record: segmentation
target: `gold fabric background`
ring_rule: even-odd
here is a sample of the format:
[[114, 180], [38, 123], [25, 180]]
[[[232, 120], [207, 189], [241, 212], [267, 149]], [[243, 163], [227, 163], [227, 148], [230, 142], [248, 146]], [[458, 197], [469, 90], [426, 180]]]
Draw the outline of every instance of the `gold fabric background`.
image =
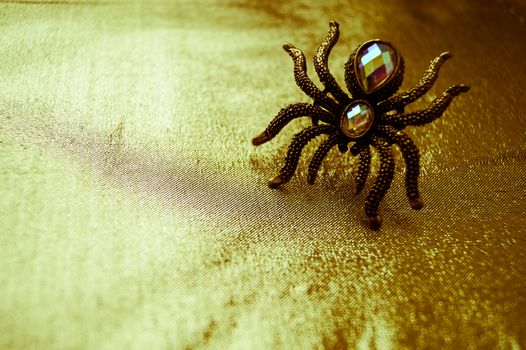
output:
[[[0, 348], [295, 349], [430, 349], [517, 349], [526, 348], [526, 239], [525, 235], [526, 87], [526, 5], [520, 0], [468, 1], [330, 1], [319, 5], [303, 0], [266, 4], [247, 1], [0, 1]], [[294, 84], [291, 59], [280, 47], [288, 41], [303, 49], [309, 61], [327, 32], [329, 19], [340, 22], [341, 37], [330, 58], [331, 70], [343, 84], [343, 66], [350, 52], [363, 41], [379, 37], [394, 43], [406, 60], [405, 89], [417, 82], [431, 59], [446, 50], [454, 55], [442, 69], [434, 89], [410, 109], [424, 108], [445, 88], [455, 83], [469, 83], [472, 91], [456, 98], [443, 117], [429, 126], [407, 129], [422, 153], [421, 191], [426, 207], [418, 213], [409, 209], [403, 186], [403, 163], [399, 154], [394, 185], [380, 208], [385, 222], [379, 233], [368, 230], [363, 213], [365, 194], [353, 196], [352, 157], [331, 151], [315, 186], [306, 186], [306, 164], [317, 143], [308, 146], [295, 178], [281, 191], [268, 190], [265, 180], [277, 173], [292, 135], [309, 123], [305, 120], [293, 122], [275, 140], [256, 149], [249, 143], [284, 105], [308, 100]]]

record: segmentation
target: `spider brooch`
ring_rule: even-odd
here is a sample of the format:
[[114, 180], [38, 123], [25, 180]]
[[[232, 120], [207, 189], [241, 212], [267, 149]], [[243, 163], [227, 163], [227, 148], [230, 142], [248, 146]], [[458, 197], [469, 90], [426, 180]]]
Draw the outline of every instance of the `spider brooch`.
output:
[[382, 221], [378, 208], [389, 188], [394, 176], [394, 159], [390, 151], [393, 144], [399, 148], [406, 164], [405, 179], [406, 191], [411, 207], [417, 211], [424, 206], [418, 190], [419, 162], [419, 151], [415, 144], [402, 130], [407, 126], [418, 126], [430, 123], [442, 115], [454, 97], [470, 89], [465, 85], [453, 85], [436, 98], [427, 109], [404, 114], [404, 107], [423, 96], [433, 85], [437, 78], [440, 67], [451, 55], [446, 51], [432, 61], [418, 84], [407, 91], [395, 94], [403, 81], [404, 59], [390, 43], [380, 40], [373, 40], [363, 43], [352, 52], [345, 66], [345, 81], [352, 98], [342, 90], [328, 69], [328, 57], [339, 36], [339, 25], [331, 20], [327, 35], [315, 54], [314, 67], [325, 88], [322, 92], [307, 76], [305, 57], [302, 51], [288, 43], [282, 47], [293, 59], [295, 81], [302, 91], [313, 99], [313, 103], [296, 103], [282, 109], [263, 132], [252, 140], [253, 145], [258, 146], [272, 139], [293, 119], [306, 116], [311, 117], [313, 124], [295, 135], [288, 149], [284, 165], [277, 176], [269, 180], [268, 187], [277, 188], [290, 180], [296, 169], [301, 152], [310, 140], [323, 134], [329, 135], [315, 152], [308, 169], [308, 183], [313, 184], [323, 160], [333, 146], [337, 145], [340, 152], [344, 153], [349, 149], [352, 155], [359, 157], [355, 179], [356, 193], [361, 192], [368, 176], [371, 162], [371, 145], [379, 153], [380, 165], [377, 177], [366, 199], [365, 212], [371, 229], [376, 230], [380, 228]]

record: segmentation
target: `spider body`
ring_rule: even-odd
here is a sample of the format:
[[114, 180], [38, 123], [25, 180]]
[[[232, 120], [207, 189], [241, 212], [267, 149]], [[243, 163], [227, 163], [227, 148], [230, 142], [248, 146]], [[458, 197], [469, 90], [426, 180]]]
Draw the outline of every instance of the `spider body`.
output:
[[380, 228], [382, 221], [378, 208], [390, 186], [394, 175], [394, 161], [391, 151], [393, 145], [398, 146], [406, 165], [405, 179], [407, 196], [412, 209], [420, 209], [424, 206], [418, 190], [419, 162], [419, 151], [411, 139], [402, 130], [407, 126], [428, 124], [442, 115], [454, 97], [470, 89], [465, 85], [453, 85], [436, 98], [427, 109], [404, 114], [405, 106], [421, 97], [432, 87], [438, 76], [439, 67], [452, 56], [448, 53], [443, 53], [432, 61], [418, 84], [407, 91], [396, 94], [403, 80], [404, 60], [392, 44], [378, 39], [365, 42], [352, 52], [345, 66], [345, 80], [350, 96], [342, 90], [328, 69], [328, 57], [339, 36], [339, 28], [337, 22], [330, 22], [328, 34], [316, 53], [314, 59], [314, 67], [325, 89], [320, 91], [307, 75], [305, 57], [302, 51], [290, 44], [282, 46], [293, 59], [295, 81], [304, 92], [313, 99], [313, 103], [296, 103], [282, 109], [274, 118], [263, 132], [251, 141], [256, 147], [272, 139], [293, 119], [306, 116], [312, 118], [313, 124], [295, 135], [288, 149], [284, 165], [277, 176], [269, 180], [269, 188], [277, 188], [290, 180], [295, 171], [302, 151], [309, 141], [323, 134], [328, 135], [315, 152], [308, 169], [308, 183], [313, 184], [323, 160], [333, 146], [337, 146], [341, 153], [348, 151], [358, 158], [355, 181], [357, 194], [363, 189], [369, 173], [371, 161], [371, 147], [377, 150], [380, 160], [380, 167], [374, 183], [366, 199], [365, 212], [371, 228], [375, 230]]

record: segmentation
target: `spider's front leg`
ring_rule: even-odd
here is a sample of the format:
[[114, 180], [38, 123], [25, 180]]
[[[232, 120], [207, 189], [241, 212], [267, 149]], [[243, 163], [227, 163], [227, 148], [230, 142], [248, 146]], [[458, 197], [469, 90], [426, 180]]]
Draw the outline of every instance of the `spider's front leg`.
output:
[[312, 185], [315, 181], [318, 172], [322, 162], [332, 147], [334, 147], [337, 143], [340, 147], [345, 141], [339, 133], [334, 133], [329, 136], [319, 147], [316, 151], [309, 165], [307, 182]]
[[430, 106], [426, 109], [409, 113], [391, 115], [387, 114], [382, 115], [381, 120], [382, 124], [392, 125], [397, 128], [401, 129], [409, 125], [416, 125], [418, 126], [427, 124], [437, 119], [442, 115], [453, 99], [456, 96], [464, 92], [469, 91], [469, 86], [461, 84], [462, 85], [454, 85], [450, 87], [434, 100]]
[[423, 208], [423, 202], [419, 194], [418, 187], [418, 179], [420, 167], [419, 164], [420, 157], [418, 149], [411, 139], [404, 132], [397, 130], [391, 126], [382, 125], [378, 127], [380, 132], [389, 142], [396, 144], [399, 148], [406, 164], [405, 178], [406, 186], [406, 192], [410, 202], [411, 207], [416, 210], [419, 210]]
[[356, 176], [355, 175], [356, 194], [360, 193], [363, 189], [365, 185], [370, 169], [371, 159], [371, 155], [370, 148], [369, 144], [360, 145], [355, 149], [351, 148], [352, 155], [358, 155], [359, 159], [358, 160], [358, 166]]
[[392, 181], [394, 176], [394, 159], [391, 153], [391, 147], [387, 141], [379, 137], [374, 136], [372, 139], [372, 145], [378, 150], [380, 157], [380, 168], [376, 179], [367, 197], [365, 205], [365, 213], [368, 217], [370, 229], [377, 230], [381, 227], [382, 221], [381, 217], [378, 213], [378, 209], [381, 202], [390, 187]]
[[292, 104], [285, 108], [281, 109], [279, 113], [274, 118], [263, 132], [252, 140], [253, 145], [257, 146], [269, 141], [273, 138], [291, 121], [296, 118], [307, 116], [309, 116], [315, 119], [320, 120], [329, 124], [336, 125], [340, 122], [334, 115], [317, 106], [306, 103], [295, 103], [297, 104]]
[[300, 88], [300, 89], [314, 100], [314, 104], [322, 107], [338, 115], [342, 108], [334, 101], [324, 94], [311, 80], [308, 76], [305, 57], [302, 51], [298, 49], [292, 44], [285, 44], [283, 47], [286, 52], [292, 57], [294, 65], [294, 75], [296, 83]]
[[380, 113], [395, 110], [397, 111], [402, 114], [406, 105], [415, 101], [421, 97], [427, 92], [428, 92], [435, 82], [438, 77], [439, 70], [443, 63], [451, 57], [450, 52], [444, 52], [439, 56], [432, 60], [428, 68], [418, 84], [407, 91], [395, 95], [391, 97], [379, 104]]
[[314, 138], [322, 134], [333, 134], [337, 132], [337, 129], [331, 125], [323, 124], [325, 125], [316, 125], [308, 127], [295, 135], [288, 149], [284, 165], [277, 176], [269, 180], [268, 186], [271, 188], [276, 188], [283, 184], [288, 182], [292, 177], [297, 167], [300, 155], [304, 147]]

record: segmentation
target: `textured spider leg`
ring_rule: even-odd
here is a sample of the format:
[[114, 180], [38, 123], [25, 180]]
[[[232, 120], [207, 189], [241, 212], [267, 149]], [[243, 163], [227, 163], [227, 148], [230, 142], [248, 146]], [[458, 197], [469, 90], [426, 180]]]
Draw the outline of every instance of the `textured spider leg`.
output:
[[286, 52], [292, 57], [294, 64], [294, 75], [296, 83], [300, 88], [304, 92], [314, 100], [314, 104], [323, 107], [338, 115], [341, 108], [338, 104], [323, 93], [310, 79], [307, 74], [307, 70], [305, 57], [302, 51], [298, 49], [292, 44], [285, 44], [283, 47]]
[[360, 193], [364, 187], [369, 173], [371, 161], [371, 156], [370, 149], [369, 145], [365, 145], [359, 152], [358, 167], [355, 179], [356, 190], [356, 194]]
[[439, 56], [432, 60], [429, 66], [418, 84], [407, 91], [395, 95], [379, 104], [380, 112], [385, 112], [393, 110], [396, 110], [402, 113], [406, 105], [413, 102], [424, 95], [434, 84], [438, 77], [439, 70], [443, 63], [451, 57], [450, 52], [444, 52]]
[[419, 164], [420, 157], [418, 149], [409, 136], [391, 126], [381, 126], [379, 127], [381, 134], [390, 142], [396, 144], [399, 148], [406, 164], [406, 171], [405, 175], [406, 191], [408, 197], [412, 208], [419, 211], [423, 206], [423, 202], [419, 194], [418, 187], [418, 179], [420, 167]]
[[296, 118], [307, 116], [317, 119], [329, 124], [335, 125], [339, 125], [339, 120], [332, 114], [317, 106], [306, 103], [295, 103], [297, 104], [292, 104], [280, 110], [280, 111], [274, 118], [263, 132], [252, 140], [253, 145], [260, 145], [272, 139], [291, 121]]
[[323, 125], [316, 125], [306, 128], [295, 135], [288, 149], [284, 165], [280, 171], [279, 175], [269, 180], [268, 186], [271, 188], [276, 188], [290, 180], [296, 170], [301, 153], [303, 149], [308, 143], [312, 139], [322, 134], [331, 134], [336, 132], [338, 130], [333, 126], [325, 124]]
[[402, 128], [409, 125], [424, 125], [437, 119], [442, 115], [453, 99], [456, 96], [463, 92], [467, 92], [470, 86], [461, 85], [455, 85], [450, 87], [434, 100], [430, 106], [426, 109], [409, 113], [390, 115], [386, 114], [382, 115], [382, 124], [387, 124], [398, 128]]
[[337, 134], [331, 134], [319, 147], [316, 151], [309, 165], [308, 172], [308, 177], [307, 182], [312, 185], [315, 181], [320, 167], [323, 160], [326, 156], [332, 147], [341, 142], [341, 136]]
[[389, 143], [385, 140], [376, 136], [372, 138], [372, 145], [378, 150], [380, 157], [380, 168], [376, 179], [367, 197], [365, 205], [365, 212], [368, 218], [370, 229], [377, 230], [381, 227], [382, 221], [381, 217], [378, 213], [378, 209], [381, 202], [388, 190], [394, 177], [394, 159], [391, 153], [391, 148]]
[[318, 49], [314, 57], [314, 66], [317, 73], [326, 90], [332, 94], [344, 107], [350, 102], [350, 99], [346, 93], [342, 91], [342, 90], [329, 70], [328, 65], [328, 58], [332, 49], [336, 43], [339, 37], [339, 26], [337, 22], [331, 21], [329, 24], [329, 30], [324, 40]]

